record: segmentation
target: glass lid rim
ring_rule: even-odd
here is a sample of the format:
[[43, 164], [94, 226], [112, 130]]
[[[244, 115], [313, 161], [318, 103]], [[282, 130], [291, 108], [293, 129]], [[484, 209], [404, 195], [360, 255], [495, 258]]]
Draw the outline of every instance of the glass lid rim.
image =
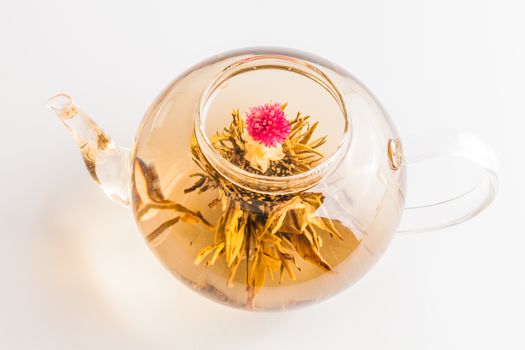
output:
[[[212, 166], [218, 163], [229, 171], [258, 183], [274, 186], [281, 184], [288, 186], [293, 182], [303, 182], [309, 179], [325, 176], [338, 165], [348, 150], [352, 136], [351, 118], [347, 110], [343, 95], [338, 87], [321, 69], [303, 59], [288, 55], [274, 54], [252, 54], [251, 56], [236, 61], [223, 68], [207, 86], [202, 93], [198, 103], [195, 121], [195, 134], [200, 147], [203, 144], [208, 151], [203, 153]], [[279, 65], [264, 67], [269, 68], [283, 69], [304, 75], [322, 85], [338, 104], [344, 119], [344, 130], [336, 150], [313, 168], [297, 174], [281, 176], [263, 175], [250, 172], [241, 168], [230, 162], [217, 153], [206, 133], [205, 126], [207, 106], [210, 98], [223, 81], [237, 75], [253, 69], [253, 64], [262, 60], [271, 60], [286, 63], [280, 67]], [[222, 175], [231, 180], [226, 174], [217, 169]], [[296, 65], [295, 69], [291, 69], [290, 65]], [[248, 70], [244, 67], [248, 65]]]

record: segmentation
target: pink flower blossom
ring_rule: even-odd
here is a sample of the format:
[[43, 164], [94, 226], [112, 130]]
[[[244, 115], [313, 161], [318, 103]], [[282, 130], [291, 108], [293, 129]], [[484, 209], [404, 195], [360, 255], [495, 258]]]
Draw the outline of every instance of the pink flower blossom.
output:
[[289, 121], [285, 118], [285, 114], [281, 107], [281, 103], [276, 103], [272, 104], [268, 104], [252, 107], [250, 109], [246, 114], [247, 120], [247, 130], [249, 135], [256, 141], [268, 147], [273, 147], [277, 145], [281, 145], [290, 133], [290, 126]]

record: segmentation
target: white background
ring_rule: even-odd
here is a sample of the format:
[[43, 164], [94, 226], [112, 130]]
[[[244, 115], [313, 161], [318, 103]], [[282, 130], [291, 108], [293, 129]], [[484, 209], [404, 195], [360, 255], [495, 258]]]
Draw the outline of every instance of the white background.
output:
[[[525, 216], [524, 197], [525, 3], [521, 1], [316, 1], [220, 1], [148, 2], [70, 1], [0, 1], [0, 204], [0, 349], [469, 349], [523, 349], [525, 325]], [[328, 301], [312, 307], [285, 313], [250, 313], [227, 308], [198, 296], [170, 276], [157, 262], [140, 237], [127, 210], [107, 200], [89, 179], [74, 144], [56, 118], [44, 108], [48, 96], [67, 90], [119, 143], [130, 146], [141, 116], [155, 96], [172, 79], [189, 66], [222, 50], [259, 45], [285, 46], [313, 52], [342, 65], [367, 84], [387, 108], [402, 135], [443, 128], [471, 130], [485, 138], [499, 154], [502, 172], [500, 193], [492, 207], [468, 223], [436, 233], [396, 238], [379, 264], [357, 285]]]

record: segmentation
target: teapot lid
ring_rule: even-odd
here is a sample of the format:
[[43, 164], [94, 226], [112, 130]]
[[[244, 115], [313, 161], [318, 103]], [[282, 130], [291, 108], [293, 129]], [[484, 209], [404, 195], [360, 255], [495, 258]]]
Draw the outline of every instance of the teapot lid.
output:
[[313, 186], [333, 171], [346, 153], [350, 144], [352, 130], [349, 115], [340, 90], [322, 70], [299, 58], [269, 53], [241, 59], [232, 63], [217, 74], [201, 95], [195, 120], [195, 136], [201, 152], [206, 161], [228, 180], [246, 189], [263, 193], [289, 193], [303, 190]]

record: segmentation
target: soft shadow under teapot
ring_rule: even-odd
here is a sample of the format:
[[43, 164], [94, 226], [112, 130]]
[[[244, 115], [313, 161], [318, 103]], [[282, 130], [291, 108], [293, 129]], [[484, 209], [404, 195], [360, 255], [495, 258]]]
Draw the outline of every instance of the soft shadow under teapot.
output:
[[[150, 106], [138, 130], [131, 152], [119, 146], [64, 94], [54, 95], [51, 106], [76, 140], [91, 176], [111, 199], [130, 207], [147, 243], [167, 269], [190, 287], [209, 298], [232, 306], [254, 310], [285, 309], [322, 300], [355, 283], [377, 262], [397, 232], [412, 233], [445, 228], [473, 217], [493, 201], [497, 186], [497, 161], [491, 149], [478, 138], [470, 134], [433, 133], [402, 140], [382, 106], [363, 84], [343, 69], [319, 57], [292, 50], [250, 48], [220, 54], [192, 67], [169, 85]], [[440, 178], [449, 168], [440, 166], [427, 182], [429, 202], [405, 208], [407, 165], [433, 159], [449, 160], [469, 166], [476, 178], [463, 190], [450, 193]], [[433, 202], [430, 196], [432, 192], [440, 194]]]

